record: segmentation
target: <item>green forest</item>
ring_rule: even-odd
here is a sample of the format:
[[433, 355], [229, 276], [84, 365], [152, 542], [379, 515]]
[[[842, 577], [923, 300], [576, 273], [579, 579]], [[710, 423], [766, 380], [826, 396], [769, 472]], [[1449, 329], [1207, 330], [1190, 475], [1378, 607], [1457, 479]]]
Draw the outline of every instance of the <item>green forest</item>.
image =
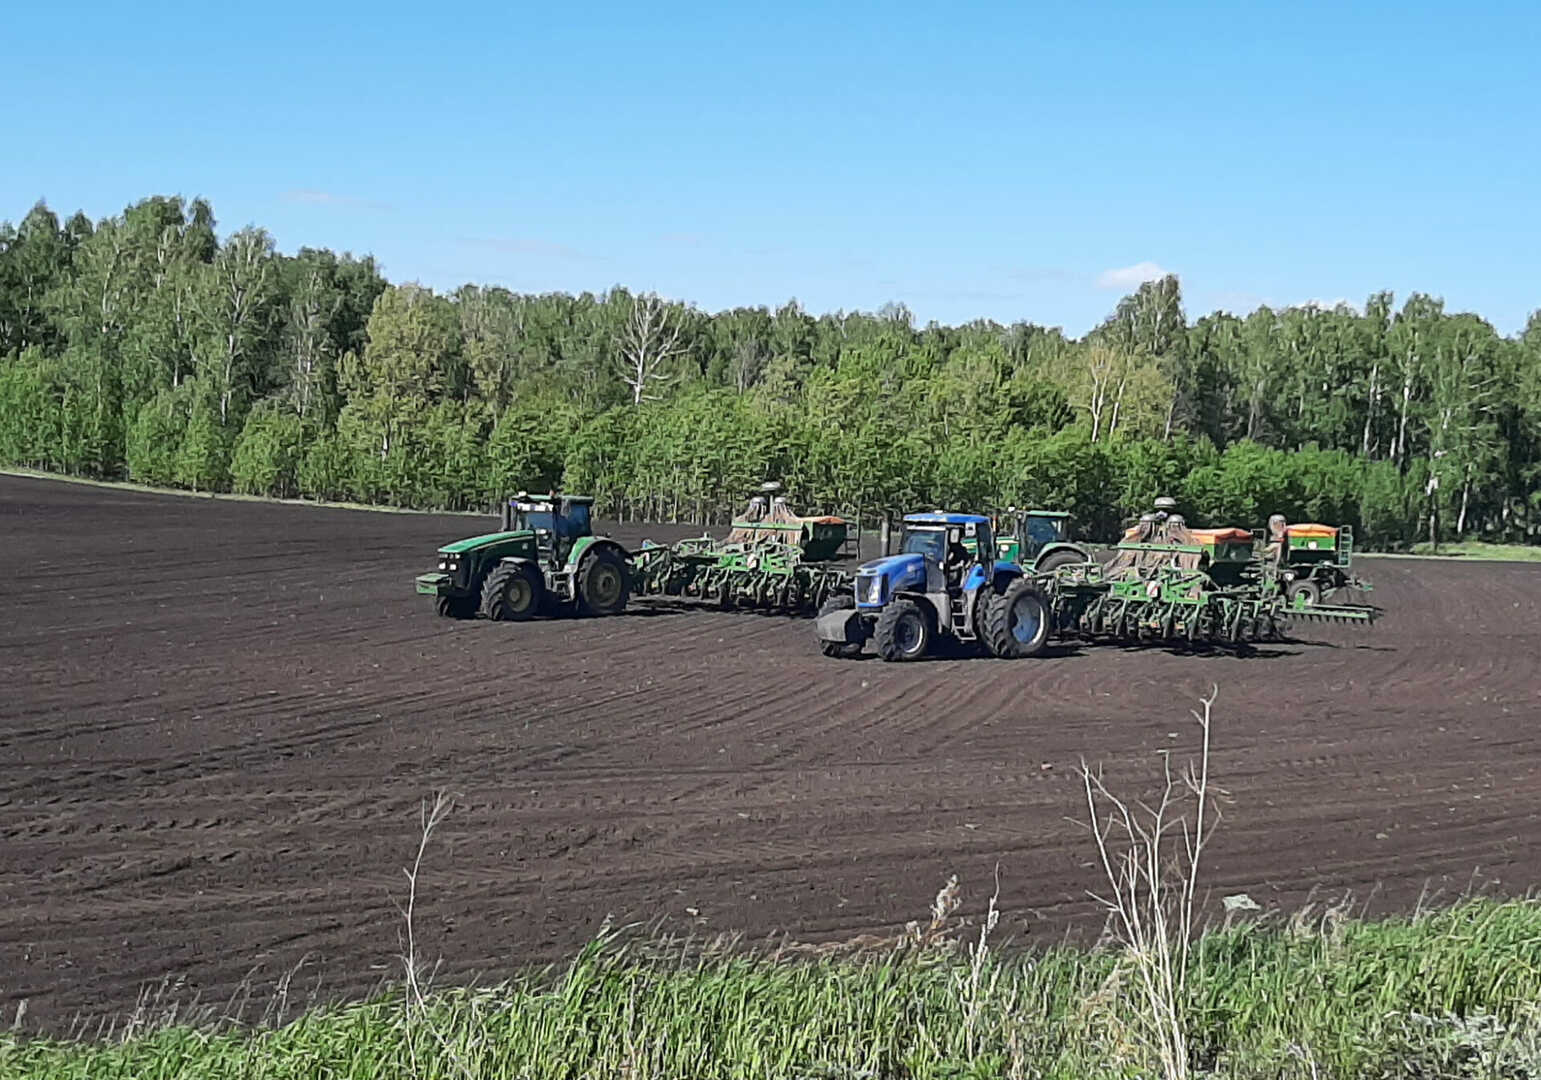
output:
[[1179, 497], [1193, 522], [1261, 527], [1269, 513], [1356, 526], [1362, 547], [1398, 548], [1429, 536], [1535, 542], [1541, 465], [1541, 311], [1516, 338], [1429, 295], [1370, 295], [1361, 310], [1309, 306], [1187, 317], [1176, 277], [1143, 284], [1082, 339], [1027, 322], [919, 326], [906, 308], [814, 315], [793, 302], [712, 312], [617, 286], [603, 293], [528, 295], [468, 284], [447, 295], [386, 280], [372, 259], [308, 248], [283, 256], [263, 229], [246, 227], [220, 241], [208, 202], [153, 196], [97, 223], [79, 213], [64, 222], [41, 202], [16, 224], [0, 224], [0, 464], [200, 490], [448, 509], [480, 509], [518, 488], [592, 492], [609, 518], [717, 523], [765, 479], [782, 480], [797, 506], [874, 518], [924, 507], [989, 510], [1028, 505], [1071, 510], [1080, 534], [1104, 537], [1161, 493]]

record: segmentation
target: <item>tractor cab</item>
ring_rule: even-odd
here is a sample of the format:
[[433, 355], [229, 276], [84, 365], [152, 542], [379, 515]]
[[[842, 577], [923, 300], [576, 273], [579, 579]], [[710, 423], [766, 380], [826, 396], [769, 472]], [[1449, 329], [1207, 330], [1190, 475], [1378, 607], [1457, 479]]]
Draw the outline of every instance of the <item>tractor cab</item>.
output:
[[944, 515], [939, 512], [929, 515], [910, 515], [904, 519], [899, 548], [899, 555], [919, 554], [929, 563], [937, 567], [948, 581], [960, 581], [966, 570], [977, 562], [992, 562], [994, 558], [994, 545], [989, 519], [967, 515]]
[[504, 532], [527, 531], [533, 533], [538, 557], [541, 562], [556, 565], [563, 564], [575, 540], [592, 535], [592, 497], [554, 494], [530, 496], [522, 492], [508, 500], [504, 508], [503, 527]]
[[999, 518], [996, 545], [997, 558], [1032, 568], [1035, 572], [1045, 572], [1058, 566], [1089, 561], [1091, 557], [1088, 550], [1072, 542], [1069, 537], [1071, 515], [1067, 512], [1032, 509], [1024, 510], [1008, 507], [1006, 513]]
[[1043, 550], [1050, 545], [1068, 541], [1070, 515], [1065, 512], [1034, 510], [1017, 511], [1013, 508], [1008, 508], [1006, 521], [999, 541], [1000, 545], [1015, 544], [1015, 552], [1002, 557], [1020, 558], [1031, 562]]

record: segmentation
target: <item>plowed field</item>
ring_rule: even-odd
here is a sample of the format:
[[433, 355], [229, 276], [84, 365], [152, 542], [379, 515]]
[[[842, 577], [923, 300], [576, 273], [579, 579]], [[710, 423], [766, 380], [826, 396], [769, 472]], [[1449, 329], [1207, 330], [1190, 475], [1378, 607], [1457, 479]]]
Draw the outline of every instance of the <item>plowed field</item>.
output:
[[804, 621], [653, 606], [614, 619], [516, 624], [440, 621], [410, 587], [439, 542], [480, 530], [484, 521], [154, 495], [0, 476], [0, 1019], [27, 1000], [27, 1027], [62, 1029], [74, 1018], [121, 1014], [166, 977], [177, 1001], [265, 1000], [285, 974], [328, 997], [365, 993], [398, 971], [400, 913], [422, 800], [445, 788], [457, 802], [426, 853], [417, 904], [421, 952], [442, 959], [438, 982], [489, 979], [570, 953], [608, 918], [657, 921], [664, 932], [832, 939], [888, 929], [920, 916], [948, 874], [960, 875], [969, 912], [983, 908], [998, 868], [1005, 931], [1031, 944], [1095, 922], [1078, 761], [1101, 762], [1115, 788], [1147, 790], [1165, 749], [1187, 754], [1196, 740], [1188, 709], [1217, 684], [1213, 774], [1229, 793], [1206, 872], [1211, 911], [1231, 892], [1284, 911], [1347, 891], [1377, 909], [1410, 907], [1423, 894], [1541, 886], [1541, 566], [1380, 559], [1363, 563], [1389, 616], [1375, 630], [1311, 629], [1247, 658], [1094, 647], [1018, 663], [962, 659], [903, 665], [823, 659]]

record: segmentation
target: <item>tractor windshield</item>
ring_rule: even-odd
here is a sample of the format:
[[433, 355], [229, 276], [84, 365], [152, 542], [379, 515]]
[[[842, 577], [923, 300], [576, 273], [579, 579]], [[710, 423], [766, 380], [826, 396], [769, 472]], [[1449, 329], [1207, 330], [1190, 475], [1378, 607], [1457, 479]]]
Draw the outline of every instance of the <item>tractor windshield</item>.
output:
[[946, 530], [935, 528], [921, 528], [907, 525], [900, 551], [904, 554], [921, 554], [939, 564], [945, 561], [946, 545]]
[[520, 511], [516, 516], [514, 524], [515, 529], [551, 532], [554, 528], [555, 515], [552, 511], [546, 510]]
[[1048, 544], [1062, 541], [1065, 537], [1065, 518], [1029, 516], [1025, 521], [1026, 537], [1036, 549]]

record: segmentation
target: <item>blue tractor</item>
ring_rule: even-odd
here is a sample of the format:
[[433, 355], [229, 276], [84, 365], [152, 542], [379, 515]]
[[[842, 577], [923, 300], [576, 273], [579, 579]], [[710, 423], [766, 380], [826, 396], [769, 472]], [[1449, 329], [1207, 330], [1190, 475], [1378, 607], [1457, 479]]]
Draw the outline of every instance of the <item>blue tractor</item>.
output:
[[836, 594], [826, 601], [816, 621], [816, 632], [824, 655], [842, 658], [858, 657], [869, 639], [880, 657], [891, 662], [922, 659], [942, 639], [981, 643], [990, 654], [1004, 658], [1026, 658], [1041, 652], [1051, 631], [1049, 606], [1043, 590], [1017, 563], [998, 559], [988, 516], [937, 512], [910, 514], [905, 517], [899, 553], [863, 564], [856, 573], [853, 591]]

